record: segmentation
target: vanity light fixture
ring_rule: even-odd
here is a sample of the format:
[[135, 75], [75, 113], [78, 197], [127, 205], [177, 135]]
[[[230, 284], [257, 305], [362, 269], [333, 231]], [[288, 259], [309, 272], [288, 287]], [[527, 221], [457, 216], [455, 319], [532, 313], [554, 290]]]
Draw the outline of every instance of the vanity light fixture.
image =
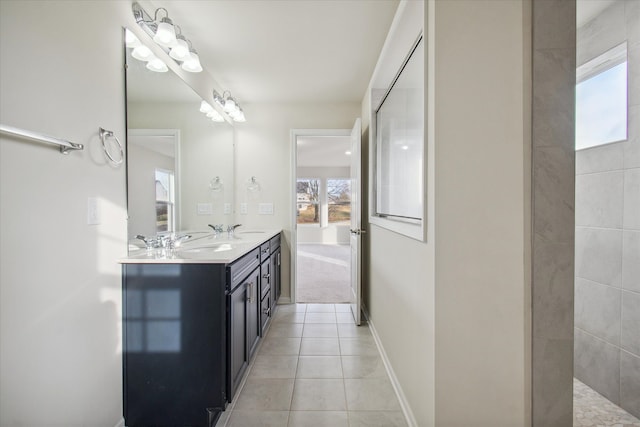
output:
[[125, 43], [127, 48], [131, 48], [134, 49], [142, 45], [140, 41], [135, 34], [128, 29], [125, 29]]
[[236, 122], [245, 122], [246, 118], [242, 109], [238, 104], [236, 100], [232, 97], [230, 91], [225, 91], [222, 96], [214, 90], [213, 95], [215, 101], [224, 111], [230, 118]]
[[[191, 43], [182, 33], [181, 29], [178, 25], [174, 25], [169, 16], [167, 9], [163, 8], [156, 8], [153, 19], [137, 2], [133, 2], [132, 9], [136, 23], [150, 35], [155, 43], [159, 45], [172, 58], [181, 64], [182, 69], [189, 72], [199, 72], [203, 71], [198, 55]], [[164, 11], [165, 16], [158, 21], [158, 12]]]
[[203, 100], [200, 107], [200, 112], [204, 113], [210, 119], [215, 122], [222, 122], [225, 120], [224, 119], [221, 114], [217, 111], [207, 102]]
[[154, 56], [152, 59], [147, 62], [146, 67], [148, 69], [155, 72], [167, 72], [168, 68], [166, 64], [160, 59]]
[[155, 12], [154, 17], [154, 21], [158, 22], [158, 11], [164, 11], [166, 16], [160, 20], [157, 24], [157, 28], [153, 39], [157, 44], [166, 48], [172, 48], [177, 46], [177, 42], [175, 29], [172, 20], [168, 16], [168, 11], [164, 8], [158, 8]]

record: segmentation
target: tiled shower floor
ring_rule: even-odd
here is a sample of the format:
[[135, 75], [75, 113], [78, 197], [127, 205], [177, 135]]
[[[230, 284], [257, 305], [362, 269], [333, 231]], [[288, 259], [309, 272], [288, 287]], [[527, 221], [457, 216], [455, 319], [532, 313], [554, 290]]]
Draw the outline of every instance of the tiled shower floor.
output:
[[574, 427], [640, 427], [640, 420], [614, 404], [577, 379], [574, 379]]

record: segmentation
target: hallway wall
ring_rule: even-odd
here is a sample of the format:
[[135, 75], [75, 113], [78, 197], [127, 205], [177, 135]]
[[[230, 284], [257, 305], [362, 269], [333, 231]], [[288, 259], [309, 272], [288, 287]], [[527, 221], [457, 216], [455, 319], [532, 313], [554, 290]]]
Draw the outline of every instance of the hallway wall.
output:
[[[528, 201], [530, 194], [528, 188], [530, 152], [527, 114], [529, 102], [530, 5], [525, 2], [483, 1], [426, 1], [425, 21], [432, 23], [426, 33], [428, 50], [435, 57], [428, 75], [427, 96], [431, 98], [427, 130], [428, 135], [427, 242], [420, 242], [370, 224], [367, 245], [370, 259], [365, 299], [370, 316], [418, 426], [521, 426], [529, 424], [529, 398], [528, 317], [530, 313], [527, 273]], [[365, 98], [363, 112], [371, 111]]]
[[577, 50], [578, 66], [626, 40], [628, 44], [628, 136], [626, 141], [576, 151], [576, 229], [575, 312], [575, 377], [634, 415], [640, 418], [640, 322], [640, 2], [620, 0], [578, 30]]

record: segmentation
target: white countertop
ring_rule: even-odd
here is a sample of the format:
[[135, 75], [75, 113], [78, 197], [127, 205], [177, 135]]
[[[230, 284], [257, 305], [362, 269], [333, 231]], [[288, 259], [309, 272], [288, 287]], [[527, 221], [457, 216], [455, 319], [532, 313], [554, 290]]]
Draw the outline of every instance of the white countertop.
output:
[[[281, 230], [237, 230], [230, 239], [225, 231], [217, 236], [210, 232], [203, 232], [195, 233], [193, 238], [185, 241], [175, 249], [146, 249], [130, 250], [128, 257], [117, 260], [122, 264], [213, 264], [227, 264], [232, 262], [280, 234]], [[180, 234], [190, 234], [188, 231]]]

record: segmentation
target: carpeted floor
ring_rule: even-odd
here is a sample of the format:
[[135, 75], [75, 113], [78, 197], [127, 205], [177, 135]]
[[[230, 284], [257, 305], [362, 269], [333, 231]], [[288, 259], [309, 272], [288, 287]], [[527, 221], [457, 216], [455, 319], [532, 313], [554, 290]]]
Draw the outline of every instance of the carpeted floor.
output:
[[304, 303], [345, 303], [350, 302], [350, 245], [302, 244], [298, 244], [297, 253], [297, 302]]

